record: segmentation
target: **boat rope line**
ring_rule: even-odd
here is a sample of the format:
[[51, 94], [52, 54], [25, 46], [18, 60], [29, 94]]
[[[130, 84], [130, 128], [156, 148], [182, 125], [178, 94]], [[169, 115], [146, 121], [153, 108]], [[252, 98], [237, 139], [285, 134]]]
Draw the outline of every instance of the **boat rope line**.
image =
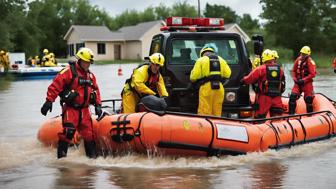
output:
[[331, 102], [335, 104], [336, 104], [336, 101], [333, 100], [324, 94], [322, 93], [315, 93], [318, 94], [324, 97], [330, 101]]
[[280, 139], [279, 134], [277, 130], [273, 124], [272, 121], [268, 124], [265, 124], [270, 127], [271, 127], [275, 134], [276, 142], [275, 150], [276, 149], [278, 148]]
[[[306, 116], [319, 114], [329, 112], [327, 113], [332, 113], [331, 111], [327, 110], [322, 110], [324, 111], [320, 111], [308, 113], [299, 114], [291, 115], [277, 116], [268, 118], [252, 119], [246, 119], [230, 118], [214, 116], [193, 114], [189, 113], [177, 112], [169, 111], [165, 111], [164, 114], [160, 114], [161, 116], [164, 115], [168, 114], [169, 115], [174, 115], [185, 116], [203, 118], [209, 118], [232, 121], [236, 121], [242, 123], [251, 123], [265, 121], [270, 121], [281, 120], [290, 118], [301, 117]], [[158, 112], [150, 110], [149, 110], [150, 112], [155, 113], [161, 113], [163, 112]]]
[[[207, 152], [209, 151], [209, 147], [205, 146], [196, 145], [192, 144], [181, 143], [175, 142], [159, 141], [157, 146], [160, 148], [169, 148], [178, 149], [191, 150]], [[215, 156], [224, 155], [230, 155], [234, 156], [239, 155], [246, 155], [246, 152], [234, 150], [223, 148], [213, 148], [211, 149], [215, 152], [214, 153], [210, 155], [217, 155]]]
[[142, 141], [141, 138], [141, 133], [140, 129], [142, 121], [145, 116], [146, 115], [150, 112], [146, 112], [140, 117], [139, 121], [138, 126], [134, 133], [134, 136], [139, 138], [139, 140], [141, 144], [144, 148], [145, 150], [146, 148], [146, 147]]
[[326, 115], [328, 116], [331, 122], [332, 126], [332, 133], [335, 134], [334, 121], [333, 123], [332, 118], [333, 116], [336, 121], [336, 118], [334, 114], [332, 113], [327, 113]]
[[302, 141], [306, 142], [306, 137], [307, 135], [305, 127], [301, 120], [298, 118], [297, 118], [293, 120], [297, 120], [300, 124], [303, 131], [304, 136], [304, 140]]
[[292, 133], [292, 138], [291, 145], [294, 145], [295, 137], [294, 128], [292, 124], [290, 122], [288, 118], [287, 122], [289, 125], [291, 129]]
[[213, 148], [212, 147], [214, 139], [214, 135], [215, 129], [213, 124], [212, 121], [207, 118], [204, 119], [209, 122], [211, 126], [212, 132], [211, 140], [208, 146], [208, 156], [212, 156], [214, 152]]
[[330, 138], [332, 130], [331, 127], [331, 122], [330, 124], [329, 120], [326, 115], [321, 115], [326, 121], [328, 124], [328, 135]]

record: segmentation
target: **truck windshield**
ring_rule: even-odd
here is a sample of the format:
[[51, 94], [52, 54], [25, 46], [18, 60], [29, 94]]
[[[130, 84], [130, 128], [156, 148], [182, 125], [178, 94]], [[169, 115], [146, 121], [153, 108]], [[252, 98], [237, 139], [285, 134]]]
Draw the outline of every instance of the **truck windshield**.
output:
[[171, 59], [171, 64], [194, 64], [199, 57], [200, 51], [204, 45], [209, 44], [213, 46], [217, 54], [227, 61], [228, 64], [238, 64], [239, 60], [237, 46], [235, 40], [231, 39], [217, 39], [213, 40], [211, 39], [207, 40], [201, 39], [173, 39], [172, 42], [172, 49], [170, 53]]

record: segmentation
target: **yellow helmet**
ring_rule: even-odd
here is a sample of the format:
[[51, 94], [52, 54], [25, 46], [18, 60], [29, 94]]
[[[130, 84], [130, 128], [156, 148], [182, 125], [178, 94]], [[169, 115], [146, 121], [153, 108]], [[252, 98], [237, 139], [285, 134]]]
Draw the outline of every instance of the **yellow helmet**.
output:
[[51, 58], [52, 57], [55, 57], [54, 53], [50, 53]]
[[309, 46], [303, 46], [300, 51], [300, 53], [303, 53], [309, 55], [311, 54], [311, 50]]
[[165, 60], [164, 56], [160, 53], [155, 53], [150, 56], [149, 57], [149, 58], [152, 63], [160, 65], [162, 67], [164, 64]]
[[272, 50], [267, 49], [263, 51], [262, 56], [262, 62], [265, 62], [270, 60], [274, 60], [275, 58], [274, 54]]
[[87, 48], [83, 47], [85, 48], [78, 49], [80, 50], [76, 53], [76, 57], [77, 59], [81, 59], [87, 62], [89, 62], [93, 63], [94, 59], [93, 60], [94, 56], [94, 55], [91, 49]]
[[207, 44], [201, 49], [200, 53], [200, 57], [202, 57], [205, 52], [211, 52], [215, 53], [215, 50], [213, 46], [208, 44]]
[[39, 56], [35, 56], [35, 59], [39, 59]]
[[276, 50], [273, 50], [274, 57], [277, 59], [279, 58], [279, 56]]
[[43, 52], [44, 54], [48, 54], [49, 53], [48, 49], [44, 49]]
[[1, 55], [4, 55], [5, 53], [4, 49], [3, 51], [2, 49], [0, 52]]

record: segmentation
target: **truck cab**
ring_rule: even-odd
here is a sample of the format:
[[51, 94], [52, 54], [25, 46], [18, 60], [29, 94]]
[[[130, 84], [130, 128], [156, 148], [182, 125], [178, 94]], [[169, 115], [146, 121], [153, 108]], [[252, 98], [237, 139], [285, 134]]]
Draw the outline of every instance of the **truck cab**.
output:
[[162, 33], [153, 36], [150, 49], [150, 54], [157, 52], [162, 53], [165, 57], [165, 62], [164, 66], [161, 70], [169, 96], [168, 100], [168, 110], [173, 111], [192, 113], [197, 113], [198, 101], [198, 90], [193, 87], [189, 78], [192, 69], [196, 61], [199, 57], [200, 51], [205, 44], [211, 44], [216, 47], [217, 55], [221, 56], [228, 64], [232, 72], [231, 76], [224, 84], [225, 90], [225, 94], [222, 112], [222, 117], [239, 118], [251, 117], [253, 109], [250, 102], [249, 85], [242, 86], [239, 81], [251, 71], [251, 62], [249, 58], [249, 54], [245, 43], [241, 36], [235, 33], [229, 33], [219, 32], [217, 31], [224, 28], [224, 20], [216, 18], [193, 18], [171, 17], [166, 20], [167, 26], [161, 27]]

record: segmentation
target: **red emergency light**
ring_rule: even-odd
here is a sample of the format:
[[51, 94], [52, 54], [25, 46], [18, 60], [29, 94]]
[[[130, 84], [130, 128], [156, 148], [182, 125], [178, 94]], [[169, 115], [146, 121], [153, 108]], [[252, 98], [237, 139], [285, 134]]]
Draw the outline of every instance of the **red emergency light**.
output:
[[224, 30], [224, 19], [220, 18], [197, 18], [177, 17], [170, 17], [166, 19], [166, 26], [161, 27], [161, 31], [174, 30], [179, 30], [198, 31], [219, 30]]

